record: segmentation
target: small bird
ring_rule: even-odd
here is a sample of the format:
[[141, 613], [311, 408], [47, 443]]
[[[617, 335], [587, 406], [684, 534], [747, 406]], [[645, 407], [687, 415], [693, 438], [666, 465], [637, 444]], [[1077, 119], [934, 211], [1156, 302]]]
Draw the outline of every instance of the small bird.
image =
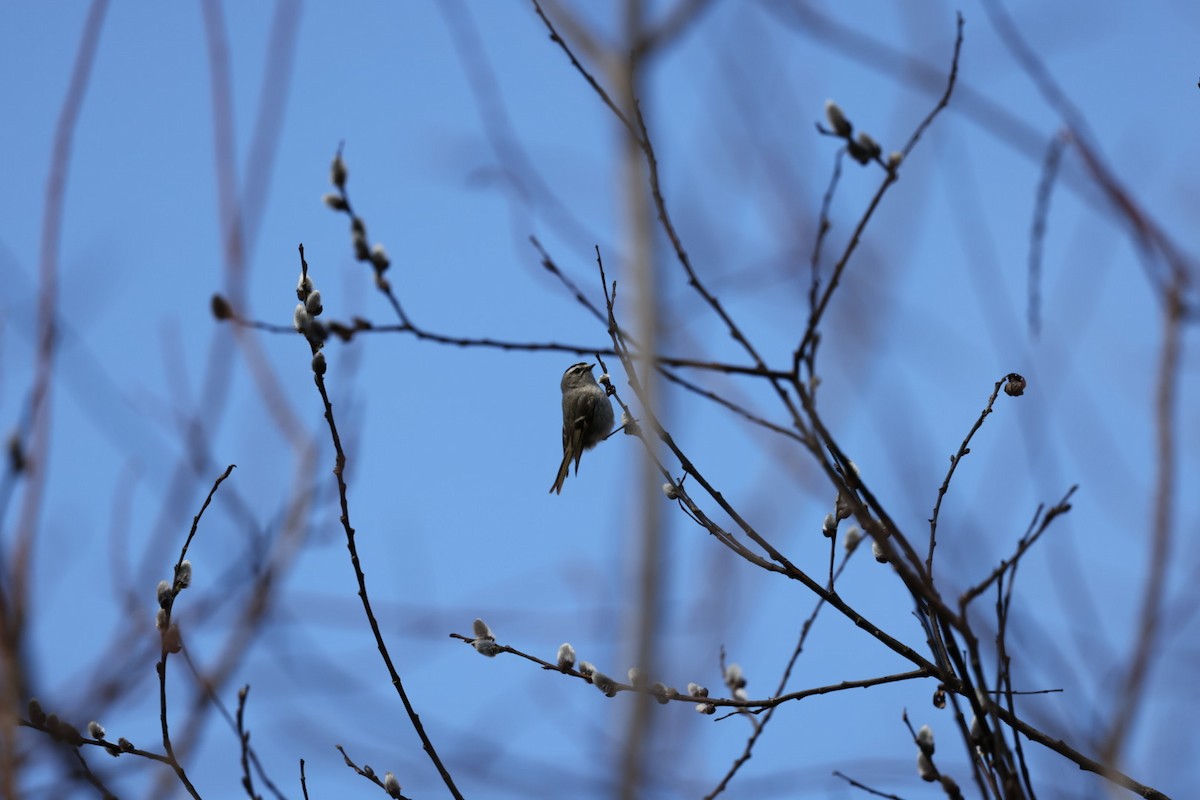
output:
[[614, 414], [606, 392], [598, 383], [592, 373], [595, 364], [581, 362], [572, 365], [565, 371], [560, 384], [563, 400], [563, 457], [554, 483], [549, 491], [559, 494], [568, 475], [571, 462], [574, 461], [576, 475], [583, 450], [592, 448], [607, 437], [614, 425]]

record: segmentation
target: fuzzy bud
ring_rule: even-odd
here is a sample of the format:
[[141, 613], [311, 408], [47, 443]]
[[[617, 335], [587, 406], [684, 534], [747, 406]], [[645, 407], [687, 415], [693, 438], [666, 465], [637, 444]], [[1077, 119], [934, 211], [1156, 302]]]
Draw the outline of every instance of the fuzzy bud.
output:
[[933, 755], [935, 751], [934, 736], [931, 727], [926, 724], [921, 727], [917, 734], [917, 742], [921, 752], [929, 756]]
[[662, 485], [662, 491], [668, 500], [676, 500], [680, 496], [677, 488], [672, 482], [667, 482]]
[[617, 684], [612, 678], [596, 670], [591, 677], [591, 682], [602, 692], [608, 697], [612, 697], [616, 695], [618, 691]]
[[101, 724], [94, 720], [89, 722], [87, 728], [90, 736], [94, 739], [103, 740], [105, 737], [105, 730]]
[[377, 243], [371, 250], [370, 255], [370, 259], [376, 271], [381, 273], [387, 270], [390, 266], [391, 262], [382, 244]]
[[120, 737], [118, 740], [118, 746], [122, 752], [130, 752], [136, 749], [131, 741], [124, 737]]
[[573, 647], [570, 643], [564, 643], [558, 648], [557, 659], [557, 665], [560, 670], [569, 670], [574, 667], [576, 660], [576, 653]]
[[476, 618], [473, 623], [473, 629], [474, 633], [477, 638], [486, 638], [493, 639], [495, 638], [489, 626], [481, 619]]
[[872, 541], [872, 552], [877, 562], [882, 563], [888, 563], [888, 558], [878, 541]]
[[293, 323], [295, 330], [301, 333], [305, 332], [309, 325], [311, 320], [304, 304], [300, 303], [295, 307], [294, 314]]
[[849, 137], [852, 132], [852, 126], [838, 105], [832, 100], [827, 100], [825, 104], [825, 115], [833, 131], [840, 136], [845, 137]]
[[306, 272], [302, 272], [298, 279], [297, 287], [296, 291], [297, 297], [301, 301], [305, 300], [309, 293], [313, 291], [313, 282]]
[[674, 689], [669, 688], [660, 682], [655, 682], [649, 689], [651, 694], [659, 704], [667, 704], [676, 693]]
[[641, 430], [639, 422], [627, 411], [623, 409], [621, 419], [621, 427], [625, 435], [630, 436], [641, 436]]
[[849, 156], [855, 161], [861, 165], [865, 165], [871, 162], [871, 155], [863, 146], [856, 141], [847, 139], [846, 150]]
[[400, 783], [394, 774], [390, 771], [385, 773], [383, 785], [385, 791], [391, 798], [402, 798]]
[[738, 663], [731, 663], [725, 668], [724, 681], [727, 687], [734, 691], [745, 687], [747, 683], [743, 670]]
[[352, 235], [352, 242], [355, 254], [355, 258], [360, 261], [367, 261], [371, 260], [371, 253], [366, 241], [365, 234], [357, 231]]
[[838, 521], [850, 518], [853, 512], [849, 499], [844, 492], [839, 492], [835, 504], [835, 516]]
[[163, 635], [163, 648], [165, 652], [174, 654], [182, 651], [182, 638], [180, 629], [177, 623], [171, 623]]
[[878, 158], [881, 154], [881, 146], [871, 136], [864, 132], [859, 132], [857, 139], [857, 143], [866, 153], [870, 159]]
[[64, 720], [60, 720], [51, 715], [48, 719], [54, 718], [56, 720], [54, 725], [50, 732], [52, 737], [73, 745], [78, 746], [83, 745], [83, 737], [77, 728], [72, 724]]
[[695, 709], [699, 714], [710, 715], [715, 714], [716, 710], [716, 705], [705, 703], [695, 705]]
[[589, 662], [584, 661], [579, 663], [577, 670], [578, 672], [590, 681], [592, 676], [596, 671], [594, 666]]
[[161, 580], [158, 584], [156, 590], [157, 601], [161, 609], [169, 607], [173, 599], [172, 590], [172, 586], [167, 580]]
[[327, 367], [326, 358], [323, 351], [319, 350], [312, 357], [311, 367], [315, 375], [322, 376], [326, 373]]
[[486, 657], [490, 658], [494, 657], [503, 651], [503, 647], [497, 644], [494, 639], [486, 638], [480, 638], [473, 641], [472, 645], [477, 652]]
[[858, 526], [851, 526], [847, 531], [843, 539], [843, 545], [846, 552], [850, 553], [854, 551], [863, 538], [863, 534], [861, 530]]
[[688, 694], [693, 697], [709, 697], [709, 689], [694, 682], [689, 682], [687, 686]]
[[891, 170], [895, 170], [900, 166], [904, 158], [903, 153], [899, 151], [894, 151], [888, 155], [886, 165]]
[[183, 560], [176, 570], [175, 579], [175, 584], [179, 589], [183, 589], [189, 587], [192, 579], [192, 565], [190, 560]]
[[318, 316], [322, 313], [323, 309], [321, 298], [320, 290], [313, 290], [308, 296], [305, 302], [307, 312], [313, 317]]
[[348, 174], [349, 173], [339, 151], [335, 156], [330, 167], [330, 183], [339, 189], [344, 188]]
[[937, 772], [930, 758], [924, 752], [920, 752], [917, 758], [917, 767], [919, 776], [926, 782], [932, 782], [937, 780]]
[[160, 608], [156, 614], [156, 629], [162, 633], [166, 628], [169, 620], [169, 616], [167, 610], [164, 608]]
[[827, 514], [824, 519], [822, 526], [822, 535], [827, 538], [831, 538], [836, 534], [837, 528], [837, 521], [835, 518], [834, 514]]
[[331, 193], [327, 193], [322, 196], [322, 201], [326, 206], [335, 211], [348, 211], [348, 206], [344, 197], [338, 194]]

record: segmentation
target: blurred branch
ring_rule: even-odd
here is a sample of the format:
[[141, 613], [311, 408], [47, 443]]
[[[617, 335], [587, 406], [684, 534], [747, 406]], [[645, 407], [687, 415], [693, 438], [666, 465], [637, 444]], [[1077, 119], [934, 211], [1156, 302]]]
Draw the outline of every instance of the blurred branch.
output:
[[[1165, 263], [1172, 278], [1168, 279], [1147, 270], [1147, 276], [1160, 294], [1164, 303], [1178, 302], [1188, 316], [1196, 314], [1195, 301], [1184, 301], [1182, 294], [1196, 278], [1197, 264], [1182, 251], [1149, 214], [1145, 213], [1098, 152], [1095, 136], [1091, 132], [1085, 116], [1055, 80], [1035, 51], [1028, 45], [1002, 5], [994, 0], [986, 0], [983, 5], [1002, 41], [1048, 103], [1060, 115], [1067, 127], [1068, 140], [1080, 153], [1096, 184], [1106, 196], [1119, 217], [1126, 222], [1135, 241], [1144, 250], [1156, 252]], [[1166, 296], [1172, 286], [1181, 295], [1173, 299]]]
[[1028, 308], [1027, 312], [1031, 335], [1036, 339], [1040, 335], [1041, 325], [1041, 293], [1043, 250], [1051, 196], [1054, 185], [1058, 176], [1062, 153], [1067, 140], [1064, 135], [1056, 135], [1051, 140], [1046, 150], [1036, 195], [1030, 238], [1028, 277]]
[[1164, 328], [1156, 391], [1155, 424], [1156, 454], [1154, 502], [1148, 567], [1137, 625], [1138, 635], [1132, 649], [1132, 658], [1102, 750], [1106, 763], [1119, 763], [1124, 744], [1129, 737], [1135, 716], [1143, 701], [1146, 687], [1156, 656], [1160, 656], [1159, 637], [1168, 589], [1168, 572], [1175, 529], [1176, 455], [1176, 422], [1183, 342], [1183, 308], [1178, 276], [1168, 292], [1163, 322]]
[[56, 320], [59, 297], [59, 249], [62, 235], [67, 180], [72, 159], [74, 136], [90, 80], [108, 4], [107, 0], [93, 0], [88, 10], [54, 132], [49, 169], [44, 196], [40, 242], [36, 337], [33, 379], [28, 399], [27, 446], [16, 435], [9, 448], [14, 474], [25, 474], [26, 485], [13, 542], [11, 563], [2, 565], [7, 572], [0, 590], [0, 704], [0, 797], [17, 798], [17, 779], [22, 763], [17, 749], [15, 715], [27, 682], [22, 656], [25, 645], [29, 581], [34, 571], [31, 565], [42, 505], [49, 472], [53, 377], [58, 339]]

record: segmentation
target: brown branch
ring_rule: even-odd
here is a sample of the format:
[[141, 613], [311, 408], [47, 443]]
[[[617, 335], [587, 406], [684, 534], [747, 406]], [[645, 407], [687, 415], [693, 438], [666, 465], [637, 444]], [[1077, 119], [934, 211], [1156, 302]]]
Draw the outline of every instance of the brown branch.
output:
[[[814, 379], [815, 365], [815, 353], [818, 341], [818, 328], [851, 257], [856, 250], [864, 231], [887, 191], [900, 175], [894, 166], [886, 171], [884, 180], [876, 191], [855, 228], [841, 256], [833, 269], [828, 283], [820, 299], [810, 313], [809, 322], [793, 356], [793, 380], [799, 381], [799, 366], [802, 360], [808, 367], [810, 381]], [[933, 108], [917, 126], [901, 152], [906, 158], [920, 140], [925, 131], [947, 105], [957, 80], [957, 74], [963, 39], [963, 16], [957, 13], [956, 35], [950, 69], [943, 94]]]
[[573, 66], [588, 83], [604, 103], [623, 124], [634, 139], [638, 140], [638, 133], [634, 126], [595, 77], [579, 62], [572, 51], [543, 10], [538, 0], [532, 0], [535, 11], [549, 32], [550, 39], [561, 48], [568, 58]]
[[[1015, 373], [1010, 373], [997, 381], [984, 409], [969, 431], [955, 454], [950, 455], [950, 466], [938, 492], [932, 514], [929, 520], [930, 532], [927, 555], [925, 562], [926, 573], [932, 578], [932, 567], [934, 551], [936, 546], [936, 533], [942, 502], [949, 488], [951, 480], [962, 458], [970, 453], [969, 444], [974, 435], [981, 427], [984, 421], [992, 412], [993, 406], [1003, 386], [1009, 394], [1019, 394], [1024, 390], [1025, 380]], [[1011, 391], [1007, 387], [1014, 387]]]
[[896, 795], [883, 792], [872, 788], [850, 777], [839, 771], [836, 770], [831, 774], [844, 780], [853, 787], [860, 789], [872, 795], [890, 800], [905, 800], [905, 798]]
[[[324, 406], [324, 415], [335, 452], [335, 465], [333, 470], [336, 480], [341, 513], [339, 518], [345, 534], [347, 547], [358, 587], [358, 593], [373, 636], [392, 683], [421, 742], [425, 751], [453, 797], [462, 800], [462, 796], [439, 756], [404, 688], [403, 683], [396, 669], [372, 608], [355, 540], [355, 530], [351, 524], [345, 471], [347, 459], [338, 430], [322, 371], [314, 371], [314, 381]], [[307, 276], [308, 268], [302, 243], [299, 248], [303, 276]], [[310, 345], [316, 355], [319, 348], [310, 341]], [[301, 302], [307, 299], [309, 293], [305, 289]]]
[[1073, 484], [1057, 505], [1048, 510], [1035, 531], [1032, 526], [1037, 523], [1038, 515], [1031, 521], [1029, 530], [1022, 536], [1012, 557], [1004, 560], [994, 569], [990, 575], [977, 585], [967, 590], [959, 599], [960, 614], [965, 615], [966, 606], [974, 599], [984, 592], [994, 582], [1000, 579], [1011, 567], [1015, 566], [1027, 550], [1039, 539], [1056, 517], [1071, 510], [1070, 499], [1079, 486]]
[[1118, 763], [1144, 694], [1155, 657], [1160, 655], [1158, 643], [1168, 585], [1168, 573], [1175, 529], [1176, 459], [1176, 423], [1183, 339], [1183, 307], [1180, 287], [1175, 284], [1168, 293], [1163, 322], [1164, 328], [1156, 391], [1155, 430], [1157, 457], [1155, 472], [1155, 493], [1148, 566], [1137, 626], [1139, 633], [1133, 648], [1133, 656], [1102, 751], [1106, 763]]
[[[797, 701], [808, 697], [852, 689], [869, 687], [930, 677], [932, 673], [930, 669], [919, 668], [905, 672], [854, 680], [849, 680], [762, 699], [741, 699], [691, 695], [679, 692], [658, 694], [650, 687], [617, 681], [611, 678], [604, 684], [610, 695], [625, 692], [664, 697], [670, 702], [703, 703], [718, 707], [749, 710], [755, 713], [768, 710], [788, 702]], [[516, 648], [493, 641], [489, 643], [489, 654], [493, 656], [503, 653], [511, 654], [536, 664], [549, 671], [559, 672], [594, 684], [592, 676], [573, 667], [563, 667], [522, 651]], [[450, 632], [449, 637], [473, 646], [478, 638]]]
[[177, 623], [172, 622], [172, 615], [175, 599], [191, 583], [190, 564], [185, 567], [187, 551], [198, 529], [200, 520], [210, 504], [217, 490], [235, 467], [232, 463], [214, 482], [192, 524], [174, 567], [173, 580], [169, 583], [165, 581], [160, 584], [159, 595], [160, 607], [158, 625], [160, 636], [160, 659], [156, 665], [159, 688], [160, 724], [164, 749], [171, 767], [180, 781], [191, 796], [199, 799], [199, 795], [178, 759], [170, 736], [167, 694], [167, 664], [169, 655], [182, 649], [182, 640]]
[[[754, 729], [747, 741], [742, 752], [733, 762], [718, 784], [705, 796], [704, 800], [712, 800], [723, 792], [740, 769], [751, 758], [753, 749], [773, 715], [775, 707], [766, 709], [761, 719], [753, 721]], [[804, 647], [808, 635], [820, 611], [825, 606], [825, 599], [819, 598], [809, 616], [802, 625], [797, 642], [778, 683], [775, 695], [781, 695]], [[841, 574], [854, 550], [848, 550], [837, 570], [835, 577]], [[831, 578], [831, 590], [834, 582]]]

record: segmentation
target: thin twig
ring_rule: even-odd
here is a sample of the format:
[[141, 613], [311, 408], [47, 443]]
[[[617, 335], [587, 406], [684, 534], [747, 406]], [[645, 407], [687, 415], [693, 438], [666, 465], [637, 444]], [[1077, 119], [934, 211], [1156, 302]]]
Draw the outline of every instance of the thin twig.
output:
[[[814, 370], [815, 355], [819, 326], [850, 259], [856, 249], [864, 231], [887, 191], [899, 176], [898, 169], [888, 169], [882, 183], [876, 191], [855, 228], [841, 256], [835, 265], [820, 299], [810, 313], [808, 325], [793, 356], [793, 380], [799, 381], [799, 366], [802, 360], [807, 366], [811, 374]], [[926, 130], [947, 105], [957, 80], [957, 74], [963, 39], [963, 16], [957, 13], [956, 36], [949, 74], [943, 94], [933, 108], [916, 128], [901, 152], [907, 158]], [[810, 374], [809, 379], [813, 380], [814, 376]]]
[[1007, 570], [1019, 561], [1024, 554], [1042, 535], [1057, 517], [1071, 510], [1070, 500], [1079, 485], [1072, 485], [1060, 501], [1046, 512], [1036, 530], [1032, 527], [1037, 523], [1037, 514], [1031, 522], [1029, 530], [1022, 536], [1014, 553], [1010, 558], [1004, 560], [980, 583], [964, 592], [959, 601], [960, 614], [965, 615], [965, 608], [974, 599], [984, 592], [994, 582], [1000, 579]]
[[184, 578], [183, 566], [188, 549], [197, 531], [201, 518], [211, 502], [218, 488], [236, 467], [231, 463], [222, 474], [216, 479], [199, 511], [195, 516], [174, 568], [174, 577], [167, 596], [160, 597], [161, 610], [160, 634], [161, 638], [160, 659], [156, 665], [159, 687], [160, 724], [164, 749], [170, 765], [190, 795], [199, 799], [199, 794], [189, 779], [182, 765], [176, 756], [169, 731], [167, 691], [167, 663], [169, 655], [180, 648], [181, 642], [177, 624], [171, 620], [175, 597], [190, 583], [190, 577]]
[[[754, 721], [754, 729], [747, 741], [741, 754], [736, 758], [718, 784], [705, 796], [704, 800], [712, 800], [724, 791], [743, 765], [749, 761], [754, 747], [773, 715], [775, 707], [766, 710], [760, 719]], [[825, 599], [819, 598], [809, 616], [802, 625], [796, 644], [781, 676], [774, 695], [781, 695], [789, 680], [793, 669], [803, 651], [807, 637], [820, 611], [825, 606]], [[840, 576], [854, 551], [850, 550], [845, 555], [835, 574]]]
[[1014, 380], [1025, 382], [1017, 373], [1009, 373], [997, 381], [984, 409], [969, 431], [955, 454], [950, 455], [950, 466], [938, 492], [932, 514], [929, 520], [930, 532], [927, 555], [925, 562], [926, 573], [931, 576], [934, 551], [936, 544], [936, 533], [942, 502], [949, 488], [951, 480], [962, 458], [970, 452], [969, 443], [984, 421], [992, 412], [993, 406], [1003, 386], [1011, 385]]
[[836, 770], [831, 774], [844, 780], [852, 786], [867, 792], [872, 795], [893, 800], [906, 800], [897, 795], [886, 793], [872, 788], [850, 777], [839, 771]]
[[[358, 593], [373, 636], [392, 683], [421, 742], [425, 751], [439, 773], [446, 787], [457, 800], [462, 800], [462, 796], [439, 756], [404, 688], [402, 680], [395, 667], [372, 608], [355, 540], [355, 529], [351, 525], [345, 472], [347, 459], [338, 430], [323, 374], [314, 373], [314, 380], [324, 407], [324, 413], [335, 452], [335, 474], [341, 513], [339, 518], [345, 534], [348, 551], [358, 587]], [[307, 275], [308, 267], [301, 244], [299, 249], [303, 275]]]

